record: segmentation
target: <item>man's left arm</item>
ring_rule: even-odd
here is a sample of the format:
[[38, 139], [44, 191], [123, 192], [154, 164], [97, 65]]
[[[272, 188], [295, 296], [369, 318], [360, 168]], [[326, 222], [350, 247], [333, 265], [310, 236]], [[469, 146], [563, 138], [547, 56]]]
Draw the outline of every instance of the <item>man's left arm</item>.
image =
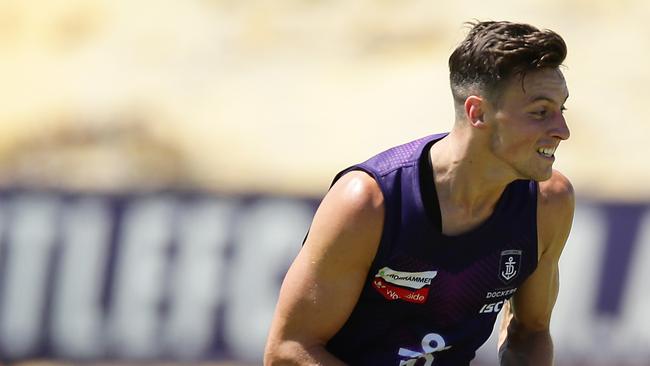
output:
[[527, 279], [505, 306], [499, 337], [499, 353], [500, 365], [553, 365], [553, 345], [549, 329], [551, 315], [559, 290], [559, 276], [558, 263], [572, 224], [575, 202], [573, 189], [568, 179], [555, 170], [550, 180], [539, 183], [537, 216], [538, 234], [538, 266], [531, 276]]

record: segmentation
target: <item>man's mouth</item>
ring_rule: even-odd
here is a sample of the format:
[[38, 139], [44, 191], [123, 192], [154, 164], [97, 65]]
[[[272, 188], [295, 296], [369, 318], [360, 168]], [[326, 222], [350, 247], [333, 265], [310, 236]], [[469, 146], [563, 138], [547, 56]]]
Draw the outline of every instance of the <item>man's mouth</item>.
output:
[[539, 154], [545, 157], [550, 158], [554, 156], [554, 153], [556, 149], [556, 147], [542, 147], [544, 148], [539, 148], [537, 151]]

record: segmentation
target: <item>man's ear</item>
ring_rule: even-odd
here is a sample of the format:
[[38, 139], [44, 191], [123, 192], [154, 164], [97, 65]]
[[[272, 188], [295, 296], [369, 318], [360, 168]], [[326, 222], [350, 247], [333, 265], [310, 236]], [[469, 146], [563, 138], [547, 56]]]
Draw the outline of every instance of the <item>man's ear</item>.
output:
[[484, 128], [485, 126], [484, 113], [485, 115], [485, 105], [484, 99], [478, 96], [472, 95], [467, 97], [464, 104], [465, 114], [471, 126], [478, 128]]

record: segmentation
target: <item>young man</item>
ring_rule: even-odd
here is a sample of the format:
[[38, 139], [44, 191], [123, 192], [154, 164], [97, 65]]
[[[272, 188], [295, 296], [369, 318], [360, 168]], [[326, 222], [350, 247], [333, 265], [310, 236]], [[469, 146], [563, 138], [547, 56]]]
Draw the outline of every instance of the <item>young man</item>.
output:
[[391, 149], [340, 173], [317, 211], [307, 239], [284, 280], [265, 352], [265, 365], [468, 365], [490, 334], [499, 311], [505, 311], [500, 337], [501, 365], [552, 365], [553, 348], [549, 330], [550, 315], [558, 293], [558, 260], [571, 228], [575, 197], [570, 182], [552, 167], [557, 146], [570, 135], [562, 112], [569, 92], [559, 67], [567, 55], [565, 43], [558, 34], [527, 25], [505, 22], [477, 22], [449, 59], [451, 87], [457, 116], [451, 133], [429, 136]]

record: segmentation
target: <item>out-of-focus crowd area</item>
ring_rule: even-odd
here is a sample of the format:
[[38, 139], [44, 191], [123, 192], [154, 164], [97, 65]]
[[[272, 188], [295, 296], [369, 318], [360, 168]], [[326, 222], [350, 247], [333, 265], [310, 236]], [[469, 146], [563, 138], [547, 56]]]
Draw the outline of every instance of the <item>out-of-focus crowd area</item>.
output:
[[647, 200], [650, 172], [641, 158], [650, 154], [646, 141], [650, 128], [645, 120], [650, 32], [646, 19], [650, 6], [644, 1], [534, 1], [530, 3], [465, 1], [440, 3], [430, 1], [252, 0], [134, 1], [30, 0], [0, 3], [0, 178], [4, 185], [20, 184], [94, 190], [135, 189], [163, 186], [199, 187], [219, 191], [322, 194], [334, 172], [381, 149], [426, 134], [450, 129], [453, 114], [447, 79], [447, 57], [466, 32], [463, 22], [480, 19], [524, 21], [562, 34], [570, 47], [565, 70], [571, 94], [567, 114], [573, 137], [559, 148], [557, 166], [573, 179], [580, 196]]
[[[450, 1], [408, 0], [119, 0], [13, 0], [0, 2], [0, 362], [28, 362], [32, 359], [58, 363], [139, 362], [258, 364], [282, 276], [298, 250], [316, 206], [337, 171], [386, 148], [428, 134], [447, 131], [454, 121], [446, 60], [468, 29], [463, 23], [477, 19], [519, 21], [554, 30], [565, 38], [570, 52], [563, 68], [570, 91], [566, 114], [572, 136], [557, 149], [556, 167], [572, 180], [578, 196], [577, 218], [562, 261], [562, 287], [552, 329], [556, 342], [557, 365], [650, 366], [650, 296], [644, 291], [650, 271], [650, 162], [650, 124], [646, 121], [650, 76], [650, 2], [639, 0]], [[496, 365], [494, 338], [477, 355], [476, 365]]]

